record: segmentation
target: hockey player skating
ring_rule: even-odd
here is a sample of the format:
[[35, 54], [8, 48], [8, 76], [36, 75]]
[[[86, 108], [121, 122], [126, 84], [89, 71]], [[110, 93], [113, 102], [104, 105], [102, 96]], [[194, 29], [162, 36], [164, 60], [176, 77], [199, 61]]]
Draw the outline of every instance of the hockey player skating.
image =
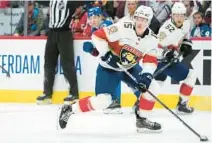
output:
[[[103, 15], [102, 11], [100, 7], [93, 7], [88, 10], [88, 20], [91, 27], [91, 31], [92, 33], [99, 29], [103, 27], [108, 27], [106, 26], [112, 25], [112, 22], [108, 20], [103, 19]], [[120, 87], [121, 83], [119, 83], [118, 87], [117, 85], [117, 90], [112, 94], [111, 94], [113, 102], [111, 104], [108, 108], [104, 109], [104, 113], [109, 114], [120, 114], [123, 112], [120, 109], [120, 103], [118, 99], [120, 98], [121, 91]], [[92, 56], [97, 57], [99, 54], [98, 50], [94, 47], [92, 43], [87, 41], [88, 42], [84, 42], [83, 46], [83, 50], [86, 52], [90, 53]], [[99, 87], [96, 84], [97, 88]], [[97, 79], [96, 79], [97, 81], [99, 80]]]
[[[70, 105], [63, 105], [60, 111], [58, 122], [59, 127], [63, 129], [66, 127], [69, 117], [73, 114], [79, 112], [87, 112], [107, 108], [111, 103], [111, 94], [115, 92], [118, 84], [122, 81], [132, 87], [132, 88], [136, 86], [134, 82], [129, 76], [125, 74], [121, 68], [117, 65], [117, 61], [125, 68], [134, 76], [135, 76], [139, 83], [143, 88], [142, 92], [144, 93], [147, 89], [155, 92], [156, 91], [152, 85], [158, 85], [156, 84], [149, 84], [155, 82], [152, 75], [155, 71], [157, 67], [157, 53], [158, 39], [148, 27], [153, 16], [153, 12], [151, 8], [144, 6], [139, 6], [134, 14], [135, 22], [126, 22], [114, 24], [110, 26], [98, 30], [92, 35], [92, 39], [93, 43], [99, 52], [98, 56], [100, 60], [99, 62], [100, 64], [97, 69], [96, 96], [88, 97], [82, 99]], [[158, 123], [150, 121], [145, 117], [143, 116], [143, 112], [139, 112], [139, 109], [144, 107], [147, 100], [153, 98], [146, 92], [140, 99], [140, 104], [138, 104], [135, 112], [136, 118], [136, 126], [138, 131], [142, 132], [146, 130], [151, 131], [161, 131], [161, 125]], [[140, 64], [142, 64], [142, 69], [140, 65]], [[134, 88], [135, 91], [138, 90]]]
[[[169, 62], [179, 54], [179, 52], [183, 52], [183, 58], [191, 54], [192, 50], [192, 41], [189, 40], [189, 32], [190, 26], [189, 22], [185, 17], [186, 9], [183, 3], [177, 2], [173, 5], [172, 10], [172, 18], [166, 21], [162, 26], [159, 31], [158, 35], [159, 43], [159, 47], [161, 50], [158, 55], [159, 62], [157, 67], [156, 72], [162, 68]], [[177, 104], [176, 110], [178, 114], [191, 114], [194, 110], [194, 108], [188, 106], [188, 100], [191, 93], [196, 80], [196, 75], [195, 75], [193, 70], [183, 63], [179, 61], [176, 61], [169, 67], [165, 69], [162, 73], [155, 77], [156, 80], [160, 81], [160, 84], [166, 80], [167, 76], [169, 76], [176, 81], [181, 82], [182, 82], [180, 89], [179, 100]], [[144, 102], [143, 103], [142, 107], [139, 109], [146, 111], [151, 111], [153, 108], [155, 103], [155, 99], [149, 99]]]
[[[158, 34], [159, 42], [159, 48], [165, 49], [164, 50], [162, 55], [166, 57], [166, 62], [159, 62], [158, 67], [156, 71], [161, 69], [168, 62], [174, 57], [178, 54], [179, 51], [183, 53], [183, 58], [184, 58], [190, 54], [191, 54], [192, 50], [192, 42], [189, 38], [189, 34], [190, 24], [188, 20], [187, 21], [185, 16], [186, 12], [186, 9], [183, 3], [178, 2], [173, 5], [172, 10], [172, 18], [168, 20], [164, 23], [160, 29]], [[194, 108], [188, 106], [188, 100], [191, 93], [196, 80], [196, 77], [194, 73], [193, 69], [189, 69], [189, 67], [183, 63], [179, 61], [178, 61], [174, 63], [160, 74], [156, 77], [156, 80], [163, 81], [165, 81], [166, 77], [169, 76], [173, 79], [178, 82], [182, 82], [182, 83], [180, 87], [179, 99], [176, 110], [178, 114], [191, 114], [194, 110]]]

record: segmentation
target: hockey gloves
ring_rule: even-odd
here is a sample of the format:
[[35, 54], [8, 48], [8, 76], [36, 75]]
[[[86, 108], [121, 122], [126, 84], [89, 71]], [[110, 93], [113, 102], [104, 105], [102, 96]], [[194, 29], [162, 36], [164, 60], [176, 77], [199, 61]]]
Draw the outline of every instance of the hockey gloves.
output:
[[99, 53], [97, 49], [95, 48], [94, 47], [92, 43], [90, 42], [84, 42], [83, 45], [83, 51], [84, 51], [91, 54], [91, 55], [95, 56], [95, 57], [99, 55]]
[[142, 75], [141, 73], [140, 79], [139, 77], [138, 82], [141, 88], [141, 90], [143, 93], [146, 92], [146, 91], [149, 87], [153, 78], [152, 74], [148, 73], [143, 73]]
[[164, 62], [169, 62], [173, 59], [174, 59], [176, 55], [175, 56], [174, 50], [164, 50], [163, 53], [163, 55], [165, 58]]
[[185, 57], [192, 53], [192, 44], [193, 44], [191, 40], [185, 39], [184, 39], [180, 47], [180, 52], [183, 53], [183, 57]]

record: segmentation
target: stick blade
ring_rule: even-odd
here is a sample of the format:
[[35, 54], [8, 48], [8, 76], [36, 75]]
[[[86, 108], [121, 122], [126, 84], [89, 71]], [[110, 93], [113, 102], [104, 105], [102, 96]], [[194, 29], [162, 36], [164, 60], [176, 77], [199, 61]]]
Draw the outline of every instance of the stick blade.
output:
[[207, 142], [208, 140], [209, 139], [205, 136], [201, 136], [200, 139], [200, 141], [204, 141]]

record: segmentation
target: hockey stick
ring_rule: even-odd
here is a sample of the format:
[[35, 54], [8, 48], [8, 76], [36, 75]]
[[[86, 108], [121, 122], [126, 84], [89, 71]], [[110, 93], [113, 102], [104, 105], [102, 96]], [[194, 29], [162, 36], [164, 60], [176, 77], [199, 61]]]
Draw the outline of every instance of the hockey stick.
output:
[[10, 77], [10, 73], [0, 65], [0, 68], [5, 72], [7, 77]]
[[181, 52], [180, 52], [177, 57], [174, 58], [164, 66], [159, 70], [158, 71], [154, 73], [153, 78], [154, 78], [160, 74], [167, 68], [177, 60], [180, 58], [183, 53]]
[[[202, 136], [198, 133], [190, 126], [183, 120], [177, 115], [168, 107], [158, 98], [150, 91], [147, 89], [145, 90], [158, 102], [165, 108], [173, 115], [184, 125], [198, 137], [199, 137], [200, 141], [208, 141], [208, 140], [207, 136]], [[144, 87], [141, 87], [135, 77], [124, 68], [121, 64], [117, 63], [118, 66], [131, 78], [134, 82], [135, 84], [136, 82], [136, 87], [140, 90], [144, 89], [142, 88]]]

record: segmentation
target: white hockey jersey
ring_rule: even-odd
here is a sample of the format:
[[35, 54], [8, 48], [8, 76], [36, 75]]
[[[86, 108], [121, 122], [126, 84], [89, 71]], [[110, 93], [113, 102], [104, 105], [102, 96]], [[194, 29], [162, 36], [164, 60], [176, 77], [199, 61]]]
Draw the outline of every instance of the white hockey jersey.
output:
[[174, 49], [178, 50], [179, 47], [181, 43], [184, 38], [189, 38], [189, 34], [190, 24], [188, 20], [185, 20], [182, 27], [181, 28], [177, 28], [172, 22], [170, 18], [169, 20], [166, 21], [159, 30], [158, 36], [159, 42], [159, 47], [166, 47], [170, 49], [174, 48]]
[[131, 68], [138, 63], [143, 64], [143, 72], [153, 73], [155, 70], [157, 66], [157, 54], [158, 40], [157, 38], [149, 28], [145, 32], [144, 37], [137, 36], [137, 35], [134, 28], [134, 23], [130, 21], [128, 22], [119, 22], [115, 24], [109, 26], [102, 29], [100, 29], [93, 33], [92, 38], [93, 43], [99, 52], [100, 62], [100, 63], [103, 67], [112, 69], [118, 71], [122, 71], [117, 65], [116, 63], [119, 62], [127, 69]]

